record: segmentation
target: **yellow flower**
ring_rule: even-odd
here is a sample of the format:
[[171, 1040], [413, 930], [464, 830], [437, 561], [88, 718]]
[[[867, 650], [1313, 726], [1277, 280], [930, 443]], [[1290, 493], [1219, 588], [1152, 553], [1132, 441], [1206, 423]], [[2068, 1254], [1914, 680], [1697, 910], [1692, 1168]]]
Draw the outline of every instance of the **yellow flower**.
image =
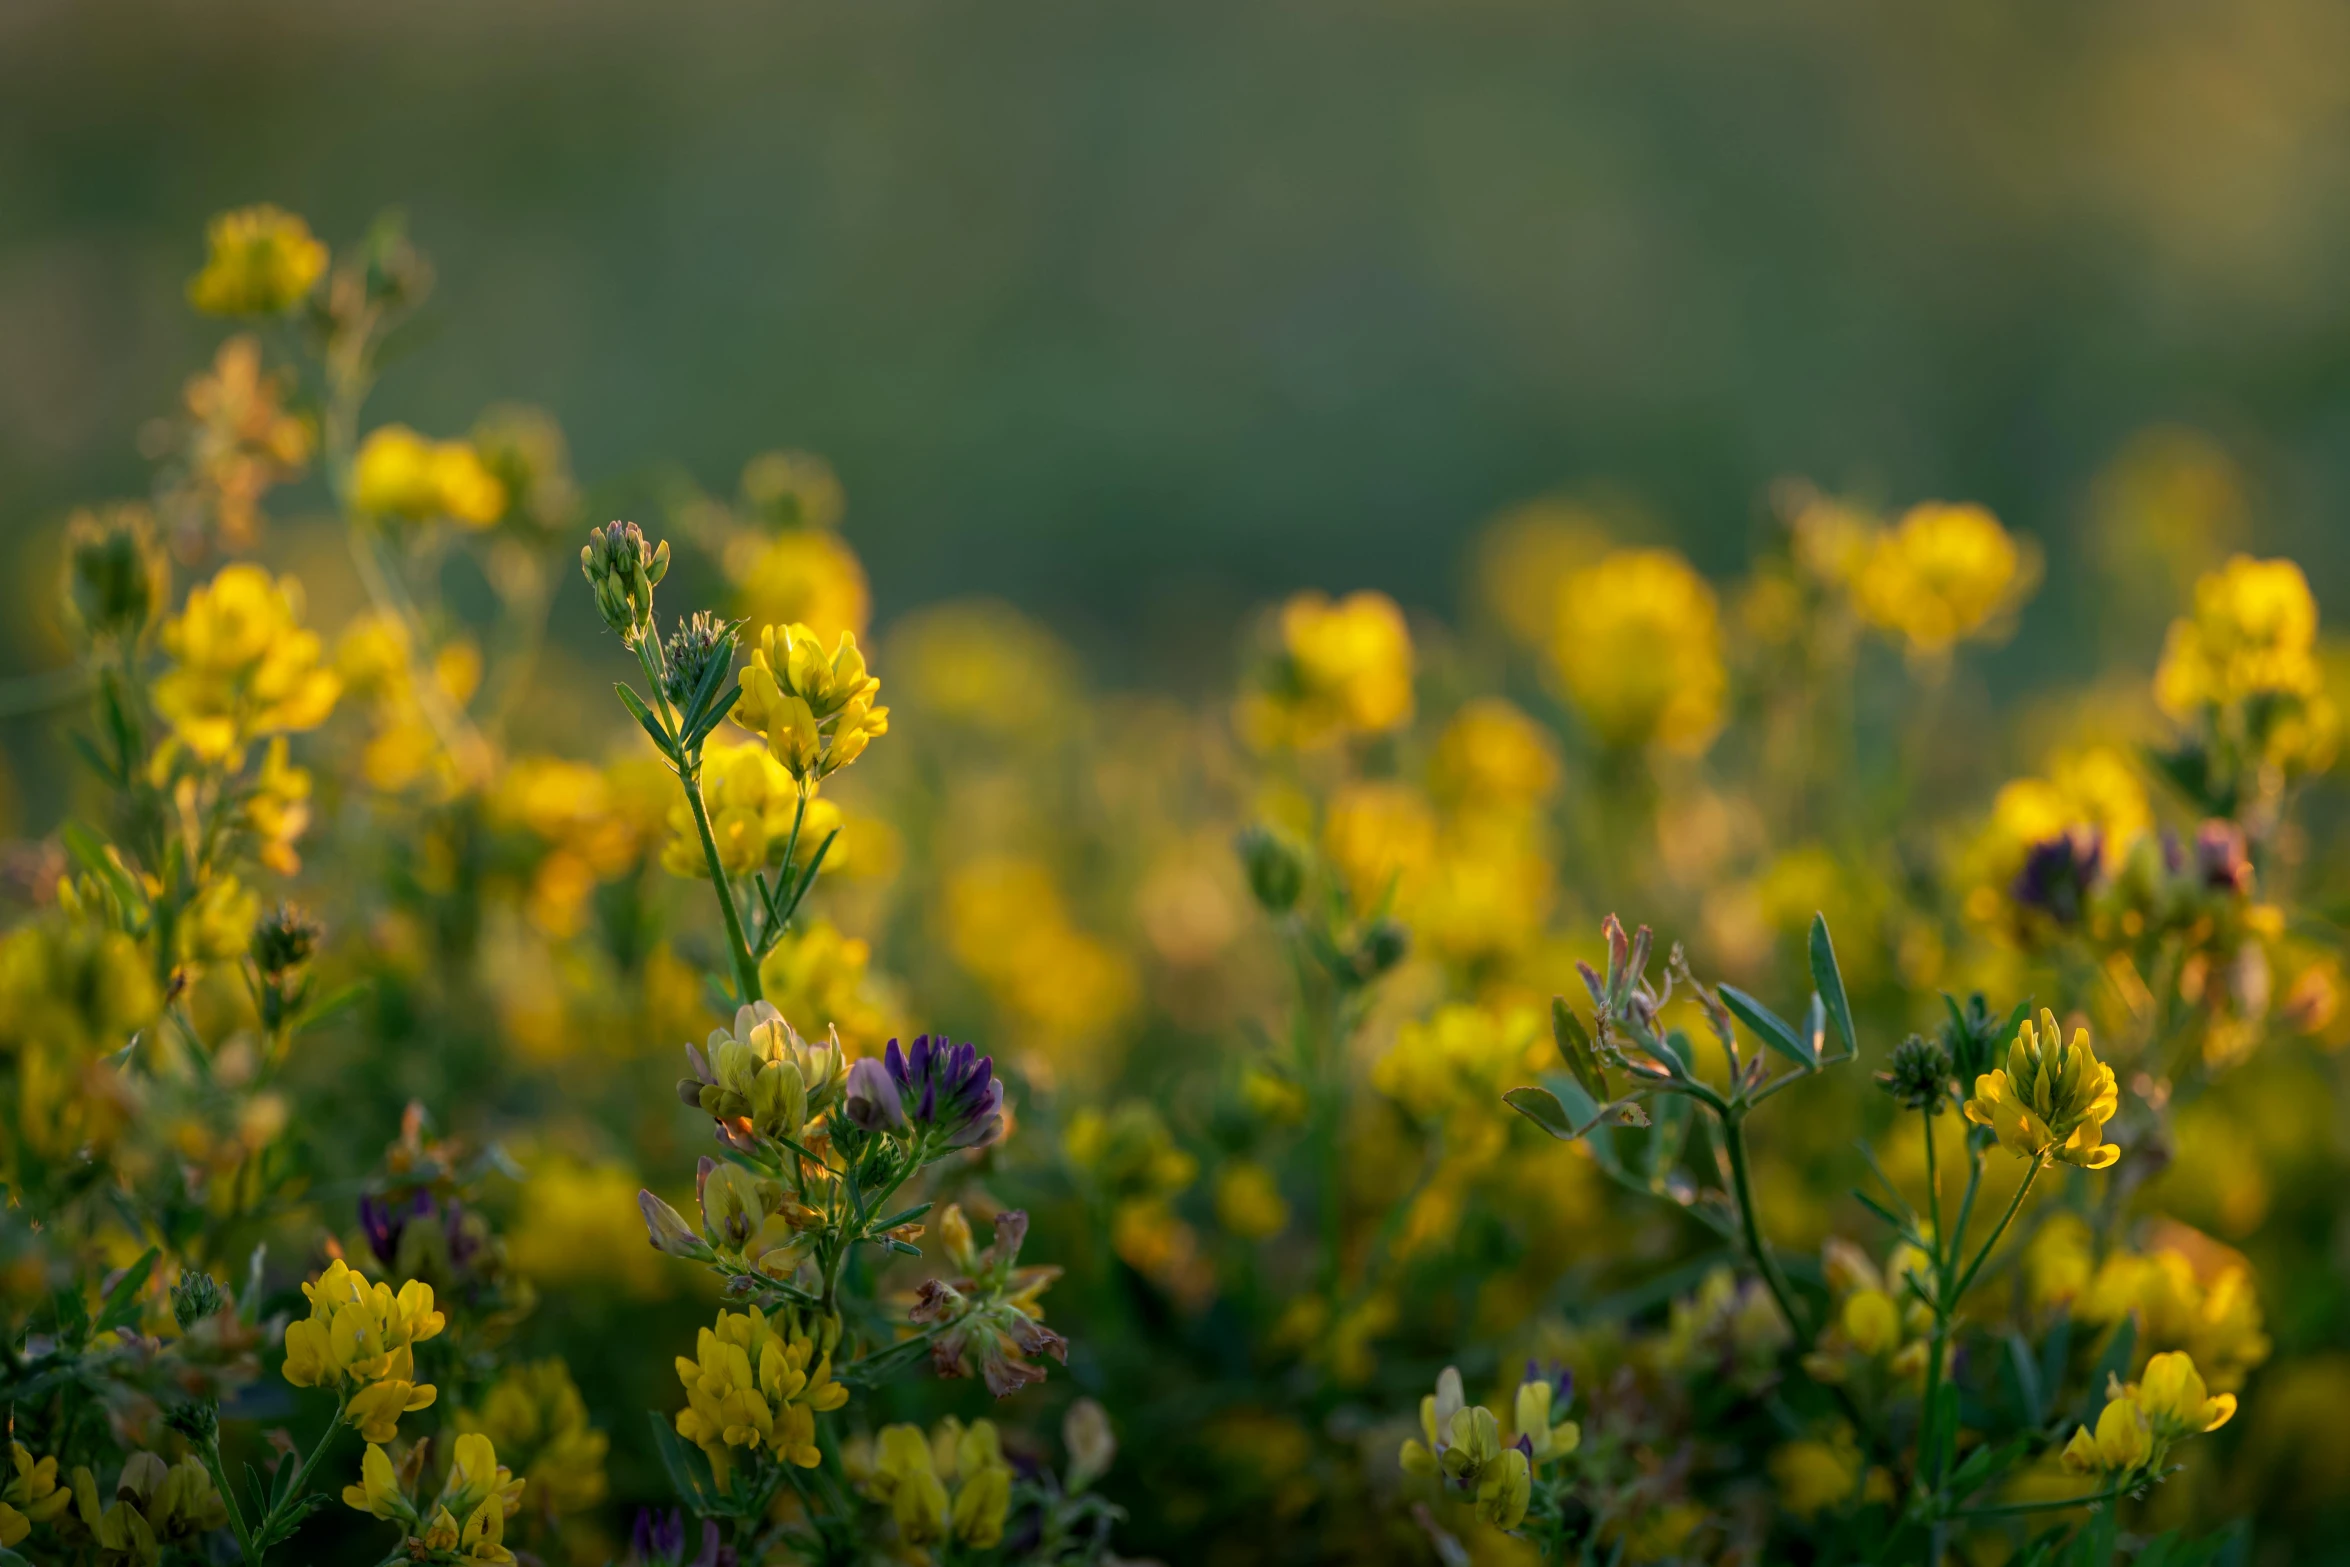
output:
[[1403, 614], [1390, 597], [1363, 590], [1336, 602], [1319, 592], [1300, 593], [1284, 604], [1277, 619], [1277, 652], [1240, 708], [1241, 729], [1255, 745], [1312, 748], [1352, 736], [1384, 733], [1408, 723], [1414, 710], [1413, 649]]
[[415, 1383], [412, 1345], [440, 1334], [446, 1317], [434, 1308], [432, 1287], [412, 1279], [396, 1293], [384, 1282], [369, 1283], [337, 1258], [317, 1280], [302, 1286], [311, 1304], [310, 1316], [286, 1326], [284, 1375], [295, 1387], [350, 1385], [345, 1417], [372, 1444], [392, 1441], [401, 1414], [431, 1406], [438, 1392], [432, 1385]]
[[968, 1426], [949, 1416], [927, 1436], [913, 1424], [884, 1427], [875, 1442], [853, 1441], [848, 1454], [850, 1474], [861, 1493], [890, 1508], [902, 1544], [929, 1547], [952, 1540], [975, 1549], [991, 1549], [1001, 1542], [1008, 1507], [1012, 1472], [1002, 1453], [995, 1425], [983, 1419]]
[[754, 631], [772, 626], [798, 624], [809, 627], [818, 637], [863, 636], [870, 611], [870, 595], [866, 574], [855, 552], [834, 533], [815, 528], [797, 528], [770, 536], [747, 535], [728, 548], [723, 563], [736, 585], [736, 605]]
[[309, 293], [326, 269], [329, 254], [301, 218], [267, 203], [217, 214], [208, 227], [209, 254], [205, 267], [187, 284], [188, 299], [195, 310], [214, 315], [273, 315], [289, 310]]
[[1347, 784], [1333, 800], [1323, 827], [1323, 849], [1348, 893], [1351, 906], [1360, 915], [1383, 907], [1406, 907], [1437, 857], [1437, 826], [1433, 812], [1419, 792], [1399, 783], [1376, 781]]
[[2144, 1255], [2121, 1252], [2107, 1258], [2079, 1294], [2074, 1313], [2086, 1323], [2107, 1324], [2135, 1315], [2141, 1351], [2178, 1349], [2190, 1352], [2215, 1388], [2240, 1388], [2248, 1373], [2267, 1359], [2271, 1347], [2248, 1266], [2241, 1257], [2178, 1226], [2170, 1232], [2191, 1242], [2192, 1252], [2165, 1243]]
[[1555, 669], [1567, 697], [1596, 738], [1612, 748], [1637, 749], [1653, 745], [1677, 754], [1699, 755], [1709, 747], [1722, 722], [1727, 683], [1717, 597], [1712, 587], [1677, 552], [1661, 549], [1618, 550], [1568, 575], [1561, 587], [1551, 650]]
[[48, 1522], [63, 1513], [73, 1500], [72, 1492], [58, 1483], [58, 1463], [55, 1457], [36, 1458], [22, 1442], [10, 1443], [11, 1473], [4, 1488], [0, 1488], [0, 1544], [12, 1546], [21, 1541], [31, 1524]]
[[1912, 655], [1936, 656], [1983, 630], [2029, 588], [2032, 566], [2016, 542], [1984, 507], [1930, 502], [1911, 507], [1898, 524], [1877, 537], [1855, 583], [1856, 603], [1865, 621], [1900, 637]]
[[902, 1033], [889, 989], [870, 973], [871, 949], [867, 940], [845, 936], [826, 919], [801, 919], [759, 964], [762, 991], [784, 1015], [803, 1019], [813, 1031], [836, 1030], [841, 1041], [855, 1054], [876, 1054], [887, 1039]]
[[370, 1513], [378, 1519], [391, 1520], [407, 1512], [407, 1503], [390, 1459], [381, 1445], [370, 1443], [363, 1458], [361, 1483], [344, 1487], [342, 1498], [353, 1509]]
[[789, 1311], [771, 1318], [755, 1307], [741, 1313], [720, 1311], [715, 1327], [700, 1330], [695, 1358], [677, 1357], [675, 1364], [689, 1401], [674, 1422], [680, 1436], [701, 1446], [722, 1486], [726, 1484], [732, 1448], [766, 1451], [797, 1467], [815, 1468], [822, 1460], [815, 1438], [814, 1414], [838, 1408], [847, 1400], [847, 1388], [832, 1381], [829, 1354], [819, 1355], [817, 1342]]
[[883, 1428], [878, 1437], [878, 1460], [872, 1485], [878, 1497], [889, 1505], [902, 1543], [919, 1548], [944, 1541], [951, 1522], [951, 1499], [934, 1466], [931, 1443], [918, 1426], [903, 1424]]
[[1531, 1450], [1531, 1456], [1538, 1461], [1571, 1454], [1580, 1446], [1580, 1424], [1570, 1420], [1551, 1421], [1557, 1389], [1553, 1381], [1545, 1377], [1535, 1377], [1522, 1382], [1514, 1393], [1514, 1429]]
[[1505, 809], [1528, 809], [1543, 804], [1555, 794], [1560, 780], [1560, 762], [1551, 735], [1514, 705], [1500, 698], [1480, 698], [1464, 705], [1439, 737], [1431, 771], [1432, 791], [1448, 805]]
[[1878, 1288], [1861, 1288], [1851, 1293], [1844, 1302], [1840, 1317], [1844, 1333], [1860, 1354], [1871, 1358], [1887, 1352], [1899, 1344], [1901, 1333], [1900, 1315], [1891, 1296]]
[[1371, 1086], [1417, 1118], [1436, 1119], [1455, 1112], [1506, 1125], [1495, 1117], [1498, 1095], [1512, 1083], [1524, 1080], [1539, 1040], [1544, 1054], [1549, 1050], [1541, 1016], [1529, 1007], [1504, 1010], [1451, 1002], [1426, 1019], [1400, 1025], [1393, 1046], [1371, 1066]]
[[257, 566], [240, 563], [225, 567], [210, 583], [192, 589], [181, 615], [165, 625], [162, 644], [174, 663], [154, 684], [155, 707], [172, 723], [176, 738], [203, 761], [238, 763], [243, 745], [265, 735], [316, 728], [331, 712], [341, 689], [336, 675], [323, 666], [320, 637], [301, 626], [301, 585], [292, 577], [274, 578]]
[[1075, 656], [1051, 632], [1006, 603], [985, 599], [952, 602], [917, 611], [892, 625], [889, 652], [901, 701], [929, 720], [942, 720], [1006, 740], [1062, 730], [1080, 709]]
[[2078, 1428], [2060, 1456], [2064, 1467], [2075, 1472], [2111, 1476], [2126, 1473], [2147, 1464], [2153, 1453], [2153, 1436], [2137, 1402], [2128, 1396], [2112, 1397], [2101, 1412], [2094, 1435], [2086, 1426]]
[[594, 1507], [605, 1495], [608, 1436], [590, 1425], [587, 1409], [565, 1363], [558, 1357], [508, 1367], [486, 1394], [478, 1411], [461, 1412], [456, 1421], [460, 1433], [478, 1433], [511, 1458], [541, 1501], [558, 1512], [575, 1513]]
[[1261, 1240], [1280, 1233], [1289, 1223], [1290, 1209], [1271, 1170], [1253, 1160], [1235, 1160], [1224, 1167], [1217, 1180], [1216, 1209], [1219, 1221], [1226, 1231], [1245, 1240]]
[[2042, 1009], [2037, 1027], [2027, 1018], [2009, 1049], [2006, 1067], [1977, 1077], [1974, 1094], [1963, 1107], [1969, 1120], [1995, 1130], [2000, 1145], [2030, 1161], [2051, 1158], [2090, 1169], [2108, 1168], [2119, 1158], [2119, 1146], [2102, 1143], [2103, 1127], [2119, 1107], [2114, 1071], [2095, 1059], [2086, 1028], [2078, 1028], [2067, 1046], [2052, 1011]]
[[2325, 691], [2323, 674], [2314, 652], [2319, 610], [2300, 567], [2288, 559], [2261, 561], [2239, 555], [2197, 581], [2192, 614], [2172, 622], [2154, 683], [2158, 705], [2178, 719], [2212, 715], [2263, 698], [2268, 708], [2256, 715], [2256, 743], [2269, 760], [2296, 770], [2317, 770], [2331, 762], [2340, 717]]
[[2229, 1422], [2237, 1410], [2237, 1398], [2232, 1392], [2211, 1396], [2191, 1357], [2184, 1352], [2173, 1351], [2153, 1355], [2135, 1389], [2137, 1403], [2153, 1433], [2165, 1441], [2210, 1432]]
[[741, 674], [742, 695], [731, 716], [765, 738], [770, 753], [810, 793], [818, 781], [854, 761], [873, 739], [888, 731], [889, 708], [874, 705], [881, 682], [870, 674], [854, 635], [842, 630], [829, 654], [814, 631], [802, 623], [766, 627]]
[[[715, 743], [705, 747], [701, 789], [720, 861], [731, 877], [744, 877], [780, 859], [789, 837], [799, 796], [792, 774], [759, 743]], [[662, 864], [671, 874], [708, 879], [708, 862], [690, 804], [680, 797], [669, 809], [671, 837], [662, 854]], [[812, 803], [801, 831], [810, 851], [839, 820], [837, 810], [822, 801]]]
[[488, 469], [473, 446], [464, 440], [434, 441], [405, 426], [394, 423], [369, 432], [354, 459], [353, 504], [366, 515], [421, 521], [445, 518], [479, 529], [497, 522], [507, 508], [506, 486]]
[[1805, 1438], [1783, 1444], [1770, 1453], [1766, 1466], [1778, 1488], [1781, 1506], [1791, 1513], [1807, 1519], [1828, 1508], [1837, 1507], [1855, 1499], [1860, 1491], [1865, 1461], [1849, 1429], [1840, 1425], [1825, 1439]]

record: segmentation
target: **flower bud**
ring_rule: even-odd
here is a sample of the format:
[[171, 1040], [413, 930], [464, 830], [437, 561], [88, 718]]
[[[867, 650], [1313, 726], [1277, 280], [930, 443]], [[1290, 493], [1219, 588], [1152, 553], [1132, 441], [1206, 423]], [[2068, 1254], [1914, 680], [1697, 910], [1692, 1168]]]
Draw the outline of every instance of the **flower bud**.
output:
[[191, 1328], [198, 1322], [218, 1313], [225, 1305], [225, 1296], [218, 1283], [207, 1272], [182, 1273], [172, 1287], [170, 1293], [174, 1319], [183, 1332]]
[[666, 573], [670, 557], [667, 541], [653, 547], [633, 522], [615, 521], [606, 528], [591, 530], [591, 542], [580, 552], [583, 571], [595, 592], [598, 609], [608, 626], [632, 648], [653, 631], [653, 590]]
[[684, 709], [699, 690], [712, 664], [722, 659], [731, 662], [734, 646], [733, 627], [706, 611], [698, 611], [680, 623], [664, 645], [666, 667], [662, 685], [663, 693], [673, 706]]
[[639, 1205], [647, 1227], [649, 1242], [655, 1249], [672, 1256], [699, 1261], [710, 1260], [712, 1250], [673, 1207], [647, 1190], [640, 1190]]
[[846, 1114], [851, 1123], [869, 1132], [903, 1131], [908, 1124], [898, 1089], [882, 1061], [867, 1056], [855, 1062], [848, 1072]]
[[68, 524], [64, 594], [68, 617], [82, 636], [94, 643], [135, 644], [148, 633], [166, 606], [169, 595], [168, 562], [156, 537], [152, 516], [145, 506], [130, 502], [98, 512], [78, 511]]
[[1374, 923], [1364, 932], [1354, 958], [1357, 974], [1365, 981], [1376, 978], [1401, 964], [1409, 949], [1409, 933], [1400, 923], [1391, 919], [1383, 919]]
[[1063, 1420], [1063, 1439], [1069, 1455], [1067, 1490], [1072, 1493], [1080, 1492], [1111, 1468], [1117, 1452], [1117, 1441], [1110, 1421], [1102, 1405], [1090, 1398], [1079, 1398], [1069, 1408]]
[[1238, 848], [1252, 894], [1263, 909], [1274, 915], [1285, 914], [1295, 906], [1303, 892], [1306, 869], [1303, 851], [1287, 834], [1266, 824], [1248, 827], [1238, 838]]
[[176, 1405], [167, 1410], [164, 1417], [166, 1426], [202, 1449], [217, 1439], [217, 1400], [206, 1398]]
[[280, 979], [310, 961], [324, 936], [324, 925], [299, 906], [282, 904], [256, 924], [250, 950], [256, 968], [266, 979]]

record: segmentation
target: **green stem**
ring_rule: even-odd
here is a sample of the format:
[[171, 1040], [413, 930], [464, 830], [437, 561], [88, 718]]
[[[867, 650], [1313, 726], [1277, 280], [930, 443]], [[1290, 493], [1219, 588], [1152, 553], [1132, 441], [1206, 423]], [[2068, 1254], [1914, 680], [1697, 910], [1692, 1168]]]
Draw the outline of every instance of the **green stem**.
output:
[[239, 1503], [225, 1473], [219, 1450], [218, 1436], [216, 1431], [200, 1448], [200, 1456], [225, 1506], [231, 1527], [238, 1544], [240, 1557], [250, 1567], [260, 1567], [261, 1558], [255, 1549]]
[[1942, 1516], [1951, 1519], [2015, 1515], [2037, 1511], [2059, 1510], [2092, 1505], [2128, 1496], [2132, 1486], [2123, 1485], [2077, 1497], [2049, 1499], [1991, 1505], [1954, 1510]]
[[2046, 1162], [2044, 1156], [2034, 1160], [2029, 1166], [2004, 1214], [1971, 1263], [1960, 1277], [1948, 1298], [1948, 1308], [1954, 1310], [2012, 1221]]
[[699, 757], [689, 766], [680, 769], [680, 779], [693, 816], [724, 919], [737, 989], [737, 1005], [747, 1005], [762, 998], [756, 963], [752, 960], [733, 890], [720, 858], [699, 782]]
[[[312, 1474], [342, 1428], [348, 1407], [348, 1397], [340, 1397], [329, 1424], [316, 1440], [297, 1472], [281, 1504], [273, 1506], [263, 1520], [260, 1531], [265, 1540], [275, 1535], [283, 1511], [294, 1507], [307, 1495]], [[258, 1553], [253, 1559], [257, 1567], [261, 1558]], [[267, 1553], [265, 1544], [260, 1553]]]
[[1807, 1336], [1807, 1316], [1797, 1314], [1791, 1287], [1761, 1233], [1755, 1201], [1753, 1197], [1748, 1155], [1743, 1130], [1744, 1111], [1734, 1106], [1719, 1117], [1733, 1181], [1734, 1193], [1747, 1246], [1772, 1296], [1794, 1332]]

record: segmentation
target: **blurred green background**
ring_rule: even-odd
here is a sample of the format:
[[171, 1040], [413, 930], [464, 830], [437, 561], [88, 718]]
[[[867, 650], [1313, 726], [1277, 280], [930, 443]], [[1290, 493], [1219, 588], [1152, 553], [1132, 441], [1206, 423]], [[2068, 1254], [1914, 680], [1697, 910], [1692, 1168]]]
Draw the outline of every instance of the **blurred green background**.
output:
[[[1768, 480], [1791, 471], [1900, 505], [1924, 496], [1979, 499], [2049, 547], [2050, 579], [2007, 658], [2011, 676], [2090, 668], [2075, 574], [2091, 478], [2134, 429], [2168, 420], [2210, 431], [2244, 467], [2255, 503], [2250, 543], [2302, 556], [2323, 599], [2344, 603], [2350, 487], [2350, 13], [2324, 0], [1929, 5], [1473, 0], [696, 4], [17, 0], [0, 11], [0, 530], [22, 539], [80, 500], [145, 489], [135, 434], [207, 355], [216, 330], [182, 306], [209, 213], [270, 198], [346, 244], [382, 205], [401, 205], [441, 271], [431, 351], [391, 373], [373, 412], [448, 433], [500, 397], [543, 402], [568, 428], [584, 478], [625, 481], [673, 460], [722, 490], [751, 451], [789, 444], [829, 455], [849, 487], [848, 533], [874, 573], [878, 618], [947, 593], [992, 591], [1041, 612], [1124, 678], [1221, 684], [1231, 619], [1251, 602], [1303, 583], [1382, 586], [1425, 608], [1456, 608], [1465, 538], [1498, 507], [1562, 485], [1636, 504], [1709, 570], [1743, 559]], [[7, 670], [53, 659], [15, 607]]]

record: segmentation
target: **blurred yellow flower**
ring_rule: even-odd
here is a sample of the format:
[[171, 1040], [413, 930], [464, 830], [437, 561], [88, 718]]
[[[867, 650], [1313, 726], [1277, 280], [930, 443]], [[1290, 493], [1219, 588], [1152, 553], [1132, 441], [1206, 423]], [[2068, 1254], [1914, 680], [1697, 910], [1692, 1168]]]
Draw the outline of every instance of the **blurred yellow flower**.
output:
[[1036, 859], [990, 855], [961, 866], [948, 877], [942, 909], [947, 945], [957, 964], [983, 984], [991, 1000], [1031, 1036], [1022, 1042], [1042, 1053], [1030, 1065], [1103, 1066], [1097, 1052], [1074, 1058], [1072, 1046], [1097, 1040], [1127, 1018], [1139, 995], [1132, 963], [1119, 948], [1075, 926], [1051, 870]]
[[559, 1357], [511, 1365], [492, 1384], [477, 1409], [460, 1412], [455, 1423], [460, 1434], [480, 1433], [518, 1467], [539, 1504], [559, 1513], [577, 1513], [598, 1505], [606, 1491], [607, 1435], [591, 1426], [586, 1406], [564, 1362]]
[[264, 371], [260, 344], [253, 336], [241, 334], [222, 342], [210, 371], [188, 380], [182, 397], [191, 422], [186, 456], [189, 474], [213, 513], [225, 549], [249, 548], [259, 536], [260, 501], [272, 487], [298, 478], [314, 452], [315, 432], [309, 419], [285, 410], [286, 377]]
[[1570, 703], [1602, 744], [1626, 750], [1654, 746], [1683, 755], [1702, 754], [1722, 724], [1727, 685], [1717, 595], [1679, 553], [1663, 549], [1624, 549], [1569, 574], [1561, 586], [1551, 648], [1554, 667]]
[[1436, 817], [1423, 796], [1407, 786], [1390, 781], [1350, 782], [1333, 797], [1323, 826], [1322, 849], [1342, 882], [1355, 913], [1365, 914], [1385, 906], [1405, 911], [1437, 857]]
[[2267, 694], [2314, 696], [2323, 684], [2314, 656], [2318, 609], [2301, 568], [2288, 558], [2263, 561], [2239, 554], [2196, 582], [2192, 614], [2172, 622], [2155, 680], [2156, 700], [2173, 716], [2186, 718], [2202, 708], [2220, 706]]
[[549, 1149], [523, 1150], [522, 1163], [528, 1174], [507, 1240], [508, 1261], [518, 1273], [547, 1290], [574, 1286], [615, 1287], [638, 1298], [665, 1295], [674, 1281], [661, 1254], [648, 1247], [636, 1200], [642, 1184], [632, 1170], [615, 1162], [585, 1162]]
[[1458, 1112], [1491, 1116], [1496, 1124], [1506, 1124], [1499, 1113], [1499, 1092], [1523, 1079], [1547, 1049], [1546, 1023], [1530, 1006], [1501, 1011], [1457, 1002], [1440, 1008], [1426, 1021], [1408, 1022], [1398, 1030], [1394, 1044], [1372, 1064], [1371, 1086], [1415, 1117], [1434, 1118]]
[[822, 639], [863, 636], [870, 614], [870, 593], [864, 568], [853, 550], [835, 534], [815, 529], [797, 529], [764, 537], [744, 536], [729, 546], [723, 561], [736, 589], [735, 602], [752, 635], [772, 626], [802, 624]]
[[1414, 711], [1414, 652], [1404, 616], [1393, 600], [1379, 593], [1361, 590], [1335, 602], [1320, 592], [1304, 592], [1286, 601], [1277, 618], [1278, 652], [1242, 703], [1239, 718], [1243, 735], [1259, 747], [1315, 747], [1350, 737], [1383, 733], [1406, 725]]
[[869, 971], [871, 948], [866, 940], [844, 936], [828, 920], [802, 920], [773, 948], [759, 966], [761, 985], [766, 999], [814, 1037], [834, 1028], [851, 1054], [877, 1054], [888, 1039], [905, 1032], [896, 1007]]
[[2081, 1321], [2102, 1326], [2134, 1316], [2141, 1355], [2163, 1350], [2184, 1350], [2208, 1370], [2211, 1384], [2222, 1391], [2240, 1388], [2252, 1369], [2266, 1361], [2271, 1347], [2249, 1266], [2240, 1255], [2177, 1226], [2165, 1225], [2155, 1245], [2143, 1254], [2120, 1250], [2107, 1258], [2077, 1293], [2073, 1311]]
[[1051, 632], [1002, 601], [983, 599], [952, 602], [916, 611], [895, 624], [890, 634], [889, 653], [902, 704], [933, 720], [944, 720], [1009, 740], [1063, 729], [1076, 711], [1077, 683], [1074, 656]]
[[220, 213], [211, 220], [207, 233], [209, 252], [205, 266], [187, 285], [188, 302], [197, 310], [211, 315], [273, 315], [285, 312], [306, 296], [326, 270], [329, 254], [302, 218], [266, 203]]
[[434, 441], [403, 425], [393, 424], [369, 432], [356, 455], [352, 485], [354, 507], [366, 515], [420, 521], [446, 518], [476, 529], [499, 521], [507, 506], [506, 486], [488, 469], [470, 442], [462, 440]]
[[1241, 1159], [1228, 1162], [1217, 1175], [1216, 1206], [1218, 1220], [1226, 1231], [1245, 1240], [1261, 1240], [1280, 1233], [1289, 1223], [1290, 1209], [1271, 1170], [1256, 1161]]
[[242, 748], [256, 738], [315, 728], [330, 715], [341, 689], [336, 674], [324, 667], [319, 636], [301, 626], [302, 597], [299, 583], [292, 577], [273, 578], [260, 567], [239, 563], [223, 568], [209, 583], [192, 588], [181, 614], [164, 626], [162, 641], [173, 663], [154, 683], [156, 709], [172, 724], [176, 738], [203, 761], [241, 766]]
[[1448, 806], [1516, 810], [1541, 806], [1555, 795], [1560, 781], [1560, 763], [1555, 743], [1549, 733], [1504, 698], [1485, 697], [1464, 704], [1439, 737], [1431, 769], [1431, 792]]
[[1945, 653], [1959, 642], [1981, 634], [2032, 587], [2037, 565], [1987, 510], [1977, 505], [1928, 502], [1912, 507], [1895, 526], [1877, 536], [1855, 582], [1855, 600], [1864, 619], [1874, 627], [1901, 638], [1911, 655], [1929, 657]]

